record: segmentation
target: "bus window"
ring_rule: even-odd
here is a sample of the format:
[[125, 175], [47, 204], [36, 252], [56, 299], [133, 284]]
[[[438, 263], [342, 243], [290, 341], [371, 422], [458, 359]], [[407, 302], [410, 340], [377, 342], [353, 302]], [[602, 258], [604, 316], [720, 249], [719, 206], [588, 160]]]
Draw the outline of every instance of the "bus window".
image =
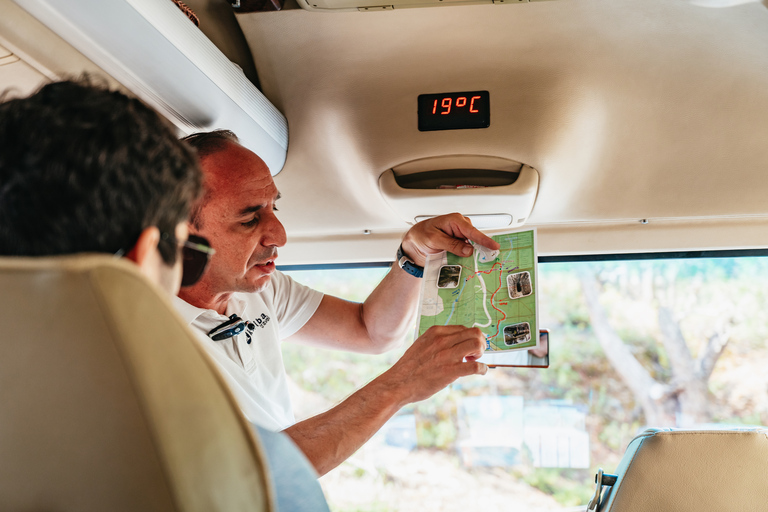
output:
[[[564, 510], [585, 504], [591, 495], [596, 468], [615, 469], [630, 439], [646, 427], [729, 425], [764, 425], [768, 423], [768, 374], [763, 370], [768, 362], [768, 308], [768, 257], [741, 257], [556, 263], [540, 263], [540, 323], [549, 329], [553, 344], [549, 369], [495, 368], [483, 376], [462, 379], [430, 399], [402, 409], [361, 451], [320, 479], [333, 510], [389, 511], [428, 510]], [[296, 387], [295, 406], [299, 418], [318, 413], [339, 401], [393, 364], [405, 348], [381, 356], [359, 355], [284, 344], [285, 364]], [[386, 267], [289, 272], [295, 279], [320, 290], [355, 300], [363, 300], [387, 271]]]

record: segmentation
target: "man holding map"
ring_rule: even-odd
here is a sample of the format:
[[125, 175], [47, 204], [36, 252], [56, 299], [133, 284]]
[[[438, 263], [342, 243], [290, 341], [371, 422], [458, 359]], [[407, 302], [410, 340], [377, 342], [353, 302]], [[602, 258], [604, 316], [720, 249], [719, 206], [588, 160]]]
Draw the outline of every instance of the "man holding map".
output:
[[274, 213], [279, 194], [268, 168], [259, 157], [239, 144], [232, 132], [219, 131], [190, 136], [185, 140], [197, 150], [204, 176], [205, 196], [194, 210], [190, 232], [207, 238], [216, 250], [207, 272], [198, 284], [182, 290], [177, 306], [183, 317], [206, 337], [204, 345], [223, 373], [246, 416], [253, 422], [275, 430], [284, 429], [322, 475], [350, 456], [405, 404], [425, 399], [462, 376], [486, 373], [487, 365], [475, 361], [482, 356], [486, 339], [480, 329], [453, 325], [437, 326], [420, 336], [394, 366], [327, 412], [294, 424], [280, 348], [280, 340], [365, 353], [381, 353], [400, 345], [414, 321], [422, 280], [417, 278], [427, 255], [446, 251], [470, 257], [474, 251], [470, 241], [498, 251], [498, 244], [472, 226], [470, 220], [456, 213], [416, 224], [406, 233], [397, 256], [397, 263], [363, 304], [352, 303], [306, 288], [275, 269], [278, 248], [286, 244], [286, 232]]

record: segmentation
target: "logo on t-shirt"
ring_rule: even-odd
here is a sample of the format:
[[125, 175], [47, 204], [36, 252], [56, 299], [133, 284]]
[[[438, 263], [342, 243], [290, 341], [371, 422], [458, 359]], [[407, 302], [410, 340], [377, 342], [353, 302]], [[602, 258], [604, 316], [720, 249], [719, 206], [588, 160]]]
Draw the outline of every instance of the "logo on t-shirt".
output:
[[270, 317], [263, 313], [260, 316], [246, 323], [246, 341], [249, 346], [252, 341], [254, 331], [256, 326], [263, 328], [266, 326], [270, 319]]
[[254, 324], [259, 327], [264, 328], [270, 320], [270, 317], [263, 313], [262, 313], [259, 318], [255, 318], [253, 321]]

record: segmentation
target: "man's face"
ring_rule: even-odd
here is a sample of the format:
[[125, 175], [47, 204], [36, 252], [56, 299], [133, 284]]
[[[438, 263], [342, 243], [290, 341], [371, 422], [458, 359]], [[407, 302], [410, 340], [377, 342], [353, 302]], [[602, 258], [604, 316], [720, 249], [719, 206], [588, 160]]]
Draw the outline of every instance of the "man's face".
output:
[[229, 143], [225, 149], [208, 156], [202, 160], [206, 195], [200, 215], [199, 229], [191, 229], [195, 233], [208, 239], [216, 252], [211, 259], [209, 267], [200, 282], [192, 288], [203, 289], [208, 294], [261, 291], [266, 287], [274, 270], [278, 247], [282, 247], [286, 242], [285, 230], [275, 215], [275, 203], [279, 194], [266, 164], [251, 151], [235, 143]]

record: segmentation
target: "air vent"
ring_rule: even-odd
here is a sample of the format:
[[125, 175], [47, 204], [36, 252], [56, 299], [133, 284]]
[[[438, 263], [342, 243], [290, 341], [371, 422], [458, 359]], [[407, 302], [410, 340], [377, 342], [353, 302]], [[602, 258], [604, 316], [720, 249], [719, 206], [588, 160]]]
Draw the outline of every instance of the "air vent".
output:
[[440, 189], [473, 188], [504, 186], [512, 185], [518, 178], [521, 172], [483, 169], [448, 169], [442, 170], [428, 171], [404, 175], [395, 174], [395, 180], [400, 187], [407, 189]]

